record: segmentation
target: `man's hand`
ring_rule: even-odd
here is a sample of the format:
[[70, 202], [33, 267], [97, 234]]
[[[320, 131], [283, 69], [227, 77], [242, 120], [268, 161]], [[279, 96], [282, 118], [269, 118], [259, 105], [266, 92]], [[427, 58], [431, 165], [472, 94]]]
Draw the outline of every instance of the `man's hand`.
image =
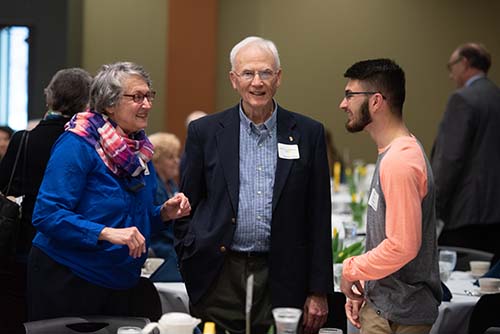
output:
[[169, 199], [162, 205], [161, 210], [161, 216], [164, 221], [180, 218], [186, 216], [190, 214], [191, 208], [188, 198], [182, 193], [178, 193]]
[[[360, 281], [350, 281], [346, 280], [344, 276], [342, 275], [340, 284], [340, 288], [347, 298], [354, 300], [360, 301], [364, 300], [364, 290], [362, 286]], [[353, 288], [354, 287], [358, 290], [354, 292]]]
[[308, 296], [305, 302], [304, 306], [303, 315], [303, 319], [304, 333], [307, 334], [311, 333], [316, 333], [327, 320], [328, 312], [328, 306], [327, 299], [326, 295], [322, 294], [313, 294]]
[[359, 318], [359, 312], [361, 308], [364, 303], [363, 301], [352, 300], [348, 298], [345, 305], [345, 310], [347, 318], [355, 327], [359, 329], [361, 328], [361, 324]]
[[146, 252], [146, 244], [144, 236], [140, 232], [135, 226], [125, 228], [115, 228], [105, 227], [101, 232], [98, 239], [107, 241], [113, 244], [127, 245], [129, 249], [129, 255], [134, 258], [138, 258], [142, 256], [142, 254]]

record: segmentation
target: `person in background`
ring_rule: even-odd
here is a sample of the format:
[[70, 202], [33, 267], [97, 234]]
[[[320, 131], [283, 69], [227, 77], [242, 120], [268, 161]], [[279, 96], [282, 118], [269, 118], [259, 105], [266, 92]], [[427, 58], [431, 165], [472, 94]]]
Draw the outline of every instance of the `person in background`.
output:
[[[18, 196], [24, 195], [22, 206], [22, 218], [17, 240], [14, 240], [16, 248], [16, 254], [12, 257], [4, 257], [1, 262], [2, 268], [0, 272], [0, 315], [2, 327], [7, 333], [24, 333], [23, 322], [27, 321], [26, 290], [27, 257], [31, 247], [31, 242], [35, 234], [35, 229], [32, 225], [32, 215], [35, 202], [53, 144], [64, 131], [64, 126], [74, 114], [85, 110], [88, 106], [90, 85], [92, 78], [88, 72], [79, 68], [61, 69], [55, 73], [44, 92], [48, 109], [43, 120], [33, 129], [29, 132], [26, 155], [21, 153], [9, 195]], [[17, 153], [21, 149], [20, 144], [24, 131], [18, 131], [13, 136], [4, 159], [0, 162], [0, 189], [4, 189], [8, 183]]]
[[0, 126], [0, 162], [4, 156], [5, 155], [11, 138], [14, 132], [9, 126]]
[[458, 47], [451, 55], [448, 63], [449, 77], [455, 82], [457, 89], [449, 98], [437, 135], [431, 155], [432, 166], [436, 184], [437, 195], [436, 199], [437, 217], [445, 224], [438, 240], [439, 245], [455, 246], [482, 250], [495, 254], [492, 264], [500, 259], [500, 244], [498, 240], [500, 233], [500, 206], [498, 202], [500, 195], [500, 152], [497, 147], [500, 142], [500, 88], [486, 76], [491, 65], [491, 56], [483, 45], [475, 43], [468, 43]]
[[346, 129], [351, 133], [367, 131], [377, 146], [379, 154], [369, 194], [367, 214], [366, 254], [344, 259], [340, 288], [348, 299], [345, 306], [348, 319], [365, 334], [374, 333], [428, 333], [437, 317], [442, 293], [439, 276], [435, 210], [435, 192], [432, 171], [423, 148], [404, 123], [402, 114], [405, 97], [405, 76], [403, 71], [394, 61], [387, 59], [375, 59], [356, 62], [343, 74], [348, 80], [340, 107], [347, 115]]
[[[186, 121], [185, 122], [186, 128], [188, 128], [190, 123], [193, 121], [206, 116], [207, 114], [203, 111], [199, 110], [195, 110], [186, 117]], [[185, 152], [183, 151], [181, 155], [180, 166], [180, 175], [182, 178], [182, 174], [185, 169], [185, 160], [186, 162]]]
[[190, 214], [189, 200], [180, 192], [160, 205], [154, 205], [156, 178], [152, 162], [153, 146], [144, 133], [155, 94], [151, 87], [150, 77], [141, 66], [128, 62], [119, 62], [103, 66], [93, 80], [90, 91], [90, 109], [75, 115], [66, 126], [66, 130], [54, 145], [37, 198], [33, 215], [33, 224], [37, 230], [28, 262], [28, 285], [29, 317], [30, 321], [56, 317], [90, 315], [140, 316], [156, 320], [161, 316], [161, 304], [156, 289], [148, 279], [140, 277], [151, 234], [165, 227], [165, 222]]
[[[179, 191], [176, 180], [179, 176], [179, 164], [180, 142], [176, 135], [169, 133], [159, 132], [148, 136], [154, 147], [153, 164], [156, 171], [157, 186], [155, 198], [155, 204], [160, 204], [172, 197]], [[177, 256], [173, 244], [173, 224], [169, 224], [166, 229], [152, 235], [150, 248], [153, 252], [153, 256], [163, 258], [165, 261], [150, 279], [157, 282], [178, 282], [183, 281], [178, 269]]]
[[207, 115], [207, 113], [203, 111], [199, 110], [196, 110], [192, 112], [186, 117], [185, 124], [187, 129], [188, 127], [191, 122]]
[[328, 312], [327, 294], [333, 292], [331, 237], [331, 196], [324, 130], [320, 123], [302, 115], [285, 110], [273, 98], [281, 82], [280, 60], [274, 43], [259, 37], [248, 37], [237, 44], [230, 53], [231, 70], [229, 76], [232, 86], [240, 95], [241, 101], [229, 110], [206, 116], [189, 124], [186, 146], [186, 168], [182, 177], [181, 188], [192, 201], [193, 210], [190, 216], [175, 221], [174, 231], [181, 272], [186, 284], [193, 314], [232, 333], [245, 333], [245, 302], [246, 280], [251, 273], [254, 277], [252, 320], [252, 333], [265, 333], [272, 322], [271, 308], [281, 306], [303, 308], [302, 327], [306, 333], [316, 333], [326, 320]]

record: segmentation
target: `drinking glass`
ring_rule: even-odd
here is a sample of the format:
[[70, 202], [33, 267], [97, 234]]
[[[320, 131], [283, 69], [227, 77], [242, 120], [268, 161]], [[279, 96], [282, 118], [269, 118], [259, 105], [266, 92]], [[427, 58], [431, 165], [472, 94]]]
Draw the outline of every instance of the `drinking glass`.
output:
[[357, 234], [357, 223], [352, 220], [345, 220], [341, 223], [343, 224], [344, 232], [344, 246], [346, 247], [356, 242]]
[[282, 307], [280, 308], [274, 308], [272, 311], [277, 330], [277, 334], [297, 334], [297, 327], [299, 320], [301, 316], [302, 310], [297, 308], [292, 308]]
[[341, 329], [333, 328], [321, 328], [318, 333], [319, 334], [343, 334], [343, 331]]
[[124, 326], [119, 328], [118, 327], [117, 334], [141, 334], [142, 330], [141, 328], [132, 326]]
[[440, 277], [443, 282], [446, 282], [449, 278], [456, 265], [457, 259], [457, 254], [455, 251], [445, 250], [441, 250], [439, 253], [439, 261]]
[[343, 264], [341, 263], [335, 263], [333, 268], [334, 274], [334, 291], [340, 292], [340, 284], [342, 273], [343, 268]]

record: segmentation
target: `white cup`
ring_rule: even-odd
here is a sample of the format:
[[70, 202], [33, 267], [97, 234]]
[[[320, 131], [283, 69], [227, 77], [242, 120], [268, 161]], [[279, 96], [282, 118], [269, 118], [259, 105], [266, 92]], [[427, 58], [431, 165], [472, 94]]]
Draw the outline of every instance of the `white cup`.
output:
[[486, 293], [491, 293], [500, 292], [500, 279], [498, 278], [483, 277], [478, 279], [480, 288], [480, 291]]
[[141, 334], [142, 330], [141, 328], [133, 326], [122, 326], [124, 327], [119, 327], [117, 331], [117, 334]]
[[489, 270], [490, 266], [490, 262], [488, 261], [470, 261], [469, 264], [470, 264], [471, 274], [474, 276], [479, 277], [483, 275]]

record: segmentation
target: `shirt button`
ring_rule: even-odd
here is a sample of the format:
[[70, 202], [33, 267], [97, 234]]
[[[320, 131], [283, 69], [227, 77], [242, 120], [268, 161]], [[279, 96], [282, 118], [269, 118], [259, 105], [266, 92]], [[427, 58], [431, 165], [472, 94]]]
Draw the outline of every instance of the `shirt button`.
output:
[[257, 194], [260, 195], [263, 193], [261, 191], [257, 191]]
[[226, 247], [225, 246], [221, 246], [220, 248], [220, 252], [223, 253], [227, 252], [226, 251]]
[[378, 309], [376, 312], [377, 315], [380, 315], [381, 313], [380, 309], [379, 311]]

